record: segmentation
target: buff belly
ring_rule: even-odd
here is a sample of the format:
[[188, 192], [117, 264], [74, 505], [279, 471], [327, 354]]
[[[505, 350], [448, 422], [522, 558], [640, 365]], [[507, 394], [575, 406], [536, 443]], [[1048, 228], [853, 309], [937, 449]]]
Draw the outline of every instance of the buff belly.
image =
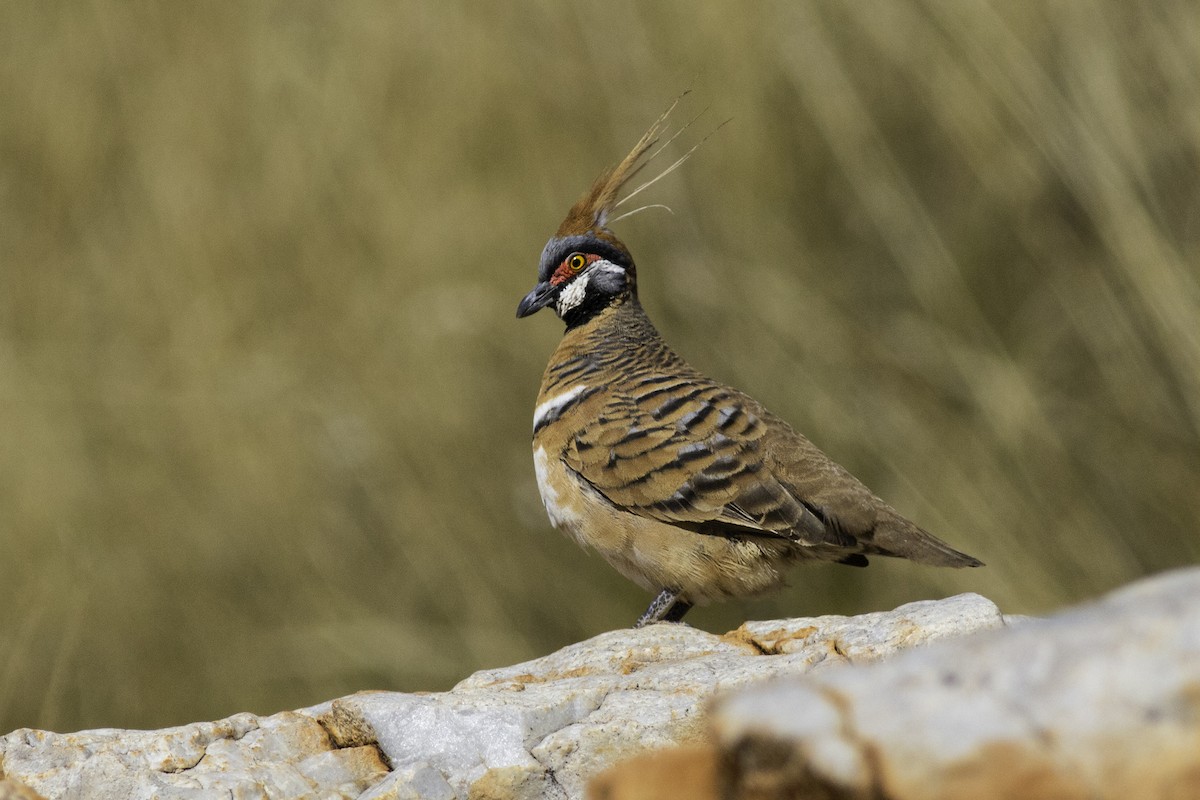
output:
[[557, 458], [550, 457], [540, 446], [533, 452], [539, 490], [551, 523], [585, 548], [592, 548], [623, 575], [648, 591], [656, 592], [667, 587], [696, 605], [723, 598], [753, 595], [781, 585], [787, 566], [802, 557], [802, 549], [784, 540], [756, 537], [739, 538], [700, 534], [619, 509], [582, 481]]

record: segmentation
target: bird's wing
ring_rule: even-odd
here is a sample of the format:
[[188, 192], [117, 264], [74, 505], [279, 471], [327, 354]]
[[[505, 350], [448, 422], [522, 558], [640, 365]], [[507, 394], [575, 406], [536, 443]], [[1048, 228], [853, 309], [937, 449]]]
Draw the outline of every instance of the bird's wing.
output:
[[563, 452], [564, 463], [619, 509], [710, 534], [778, 536], [803, 544], [853, 548], [857, 540], [824, 521], [817, 509], [810, 507], [772, 473], [767, 445], [770, 437], [761, 407], [746, 395], [703, 379], [665, 376], [643, 379], [634, 388], [612, 391], [601, 412], [576, 431]]
[[904, 517], [857, 479], [784, 421], [759, 407], [768, 427], [767, 464], [775, 478], [795, 497], [802, 498], [805, 505], [815, 510], [826, 525], [857, 542], [859, 553], [900, 557], [931, 565], [957, 567], [981, 566], [983, 562], [955, 549]]

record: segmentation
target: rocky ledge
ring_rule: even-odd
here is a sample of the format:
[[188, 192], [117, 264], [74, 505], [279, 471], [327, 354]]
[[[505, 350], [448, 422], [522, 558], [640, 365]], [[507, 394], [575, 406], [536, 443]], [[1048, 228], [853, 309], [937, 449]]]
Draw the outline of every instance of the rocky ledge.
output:
[[1200, 797], [1200, 568], [1143, 581], [1089, 605], [1041, 620], [1013, 621], [977, 594], [909, 604], [890, 612], [748, 623], [722, 637], [670, 623], [606, 633], [535, 661], [473, 675], [448, 692], [429, 694], [364, 692], [309, 708], [262, 717], [249, 714], [157, 731], [98, 730], [65, 734], [22, 729], [0, 738], [0, 798], [96, 798], [580, 798], [590, 785], [594, 797], [1000, 798]]

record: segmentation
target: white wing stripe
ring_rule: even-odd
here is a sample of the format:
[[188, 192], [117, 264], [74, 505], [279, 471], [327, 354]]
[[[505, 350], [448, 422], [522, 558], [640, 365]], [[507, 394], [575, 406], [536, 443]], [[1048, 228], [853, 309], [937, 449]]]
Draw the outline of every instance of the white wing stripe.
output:
[[579, 384], [543, 402], [536, 407], [533, 420], [533, 427], [536, 431], [541, 423], [550, 416], [554, 415], [588, 388], [586, 384]]

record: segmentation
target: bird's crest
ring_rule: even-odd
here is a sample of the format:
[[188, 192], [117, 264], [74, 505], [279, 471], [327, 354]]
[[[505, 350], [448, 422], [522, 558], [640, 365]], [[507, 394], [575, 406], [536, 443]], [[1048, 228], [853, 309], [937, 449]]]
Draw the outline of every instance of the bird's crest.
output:
[[611, 223], [651, 207], [666, 207], [655, 204], [639, 207], [611, 219], [614, 210], [676, 169], [686, 161], [704, 140], [696, 144], [660, 173], [621, 198], [620, 193], [624, 186], [696, 120], [690, 121], [673, 134], [656, 150], [643, 160], [644, 155], [660, 141], [667, 129], [667, 119], [687, 92], [683, 93], [650, 127], [621, 162], [603, 172], [584, 195], [576, 202], [558, 228], [557, 237], [590, 233], [625, 248], [607, 227]]

